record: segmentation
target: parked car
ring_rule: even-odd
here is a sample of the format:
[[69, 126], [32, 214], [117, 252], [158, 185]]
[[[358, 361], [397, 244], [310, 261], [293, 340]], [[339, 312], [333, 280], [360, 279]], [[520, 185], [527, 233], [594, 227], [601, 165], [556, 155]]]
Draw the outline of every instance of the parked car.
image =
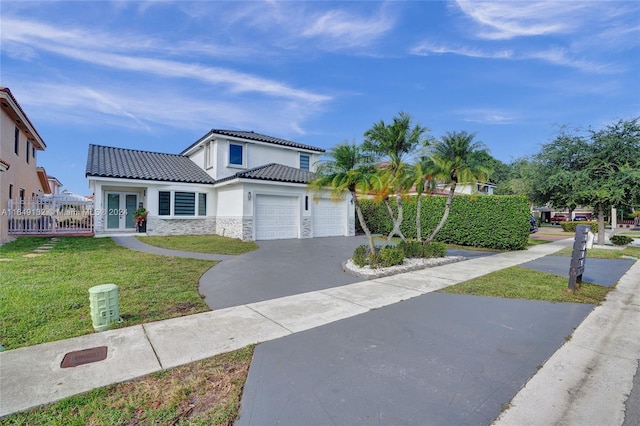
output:
[[587, 221], [590, 219], [585, 215], [575, 215], [573, 221]]
[[552, 225], [556, 225], [560, 223], [560, 222], [564, 222], [569, 220], [569, 215], [565, 213], [556, 213], [551, 219], [551, 223]]

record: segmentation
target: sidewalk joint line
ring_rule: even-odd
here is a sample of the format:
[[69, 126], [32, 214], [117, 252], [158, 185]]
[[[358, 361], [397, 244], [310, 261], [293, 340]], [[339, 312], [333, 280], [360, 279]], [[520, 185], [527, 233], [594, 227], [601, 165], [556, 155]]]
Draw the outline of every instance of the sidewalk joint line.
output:
[[242, 305], [253, 311], [262, 317], [271, 322], [277, 325], [292, 334], [296, 333], [283, 325], [272, 319], [266, 316], [260, 312], [253, 308], [248, 305]]
[[149, 343], [155, 356], [157, 361], [160, 366], [161, 370], [165, 369], [156, 350], [156, 349], [153, 344], [147, 333], [145, 326], [143, 322], [142, 327], [145, 337]]

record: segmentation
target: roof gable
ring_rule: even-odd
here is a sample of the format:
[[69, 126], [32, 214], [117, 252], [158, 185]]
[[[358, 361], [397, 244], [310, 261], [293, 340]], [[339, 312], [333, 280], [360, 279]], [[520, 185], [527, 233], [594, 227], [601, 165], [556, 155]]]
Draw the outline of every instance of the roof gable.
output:
[[236, 179], [250, 179], [270, 181], [293, 183], [306, 184], [315, 177], [314, 173], [296, 168], [274, 163], [269, 164], [240, 172], [233, 175], [217, 181], [218, 183]]
[[230, 130], [212, 129], [211, 131], [184, 150], [181, 154], [184, 154], [192, 148], [196, 146], [206, 138], [217, 135], [247, 140], [288, 147], [297, 149], [301, 149], [319, 152], [325, 152], [325, 150], [321, 148], [303, 144], [250, 131], [240, 131]]
[[110, 147], [89, 144], [89, 148], [85, 175], [90, 176], [131, 179], [192, 183], [204, 183], [211, 184], [216, 181], [186, 156], [175, 154], [169, 154]]

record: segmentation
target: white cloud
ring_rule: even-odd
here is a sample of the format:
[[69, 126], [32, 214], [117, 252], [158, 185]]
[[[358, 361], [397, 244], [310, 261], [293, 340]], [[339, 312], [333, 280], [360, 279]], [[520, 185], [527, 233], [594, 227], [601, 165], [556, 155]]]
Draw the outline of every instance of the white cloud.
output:
[[581, 25], [582, 12], [591, 8], [590, 3], [574, 1], [508, 1], [489, 2], [485, 1], [455, 0], [461, 11], [482, 27], [477, 34], [480, 38], [493, 39], [509, 39], [521, 36], [535, 36], [571, 32]]
[[341, 10], [331, 10], [314, 16], [311, 20], [311, 24], [304, 29], [301, 34], [306, 37], [313, 38], [318, 38], [330, 41], [331, 45], [335, 47], [344, 47], [367, 46], [393, 28], [395, 19], [384, 13], [384, 8], [376, 16], [364, 17]]
[[509, 50], [485, 51], [477, 48], [473, 48], [462, 46], [458, 46], [454, 47], [450, 46], [440, 45], [426, 41], [411, 48], [409, 52], [414, 55], [425, 56], [437, 54], [452, 54], [477, 58], [486, 58], [505, 59], [513, 57], [513, 51]]
[[[267, 96], [287, 98], [300, 102], [321, 103], [329, 101], [329, 96], [294, 88], [277, 81], [220, 67], [205, 66], [191, 63], [145, 57], [140, 52], [146, 49], [157, 50], [160, 43], [139, 38], [119, 37], [97, 33], [90, 35], [83, 30], [69, 29], [61, 30], [44, 24], [6, 19], [3, 23], [2, 42], [9, 42], [13, 49], [18, 49], [21, 45], [23, 51], [43, 51], [55, 53], [64, 57], [108, 68], [126, 71], [141, 72], [157, 76], [191, 80], [217, 86], [222, 86], [232, 93], [240, 93], [251, 92]], [[132, 51], [130, 55], [115, 52], [127, 52]]]
[[108, 89], [70, 83], [33, 83], [11, 87], [14, 92], [19, 93], [21, 104], [27, 107], [31, 113], [52, 122], [60, 121], [70, 125], [97, 127], [103, 125], [139, 130], [149, 133], [153, 133], [164, 127], [194, 130], [200, 130], [219, 126], [248, 129], [265, 129], [285, 135], [294, 134], [305, 134], [301, 123], [317, 112], [319, 107], [282, 100], [265, 99], [248, 101], [224, 99], [203, 100], [201, 93], [182, 93], [179, 89], [153, 87], [153, 86], [134, 88], [126, 87]]
[[463, 121], [486, 124], [495, 124], [499, 125], [504, 124], [510, 124], [518, 120], [518, 116], [515, 112], [497, 109], [487, 108], [479, 108], [475, 109], [466, 109], [455, 111], [454, 114], [460, 117]]

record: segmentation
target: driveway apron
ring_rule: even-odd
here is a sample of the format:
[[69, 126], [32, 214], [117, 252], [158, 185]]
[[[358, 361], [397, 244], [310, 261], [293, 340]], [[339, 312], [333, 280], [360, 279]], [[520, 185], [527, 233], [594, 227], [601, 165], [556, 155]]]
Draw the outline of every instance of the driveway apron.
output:
[[257, 345], [242, 398], [240, 416], [235, 425], [327, 425], [332, 424], [357, 425], [488, 425], [543, 363], [555, 352], [592, 309], [593, 305], [516, 300], [437, 293], [431, 293], [354, 317]]

